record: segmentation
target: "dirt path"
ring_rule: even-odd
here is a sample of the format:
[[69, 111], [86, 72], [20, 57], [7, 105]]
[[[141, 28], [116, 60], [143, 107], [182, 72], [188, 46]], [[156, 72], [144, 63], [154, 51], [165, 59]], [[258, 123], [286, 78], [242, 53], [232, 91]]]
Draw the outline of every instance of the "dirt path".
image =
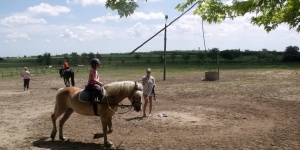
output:
[[[157, 99], [154, 103], [153, 117], [142, 118], [142, 112], [129, 111], [128, 113], [115, 115], [113, 119], [114, 133], [109, 136], [109, 140], [121, 149], [300, 149], [300, 105], [299, 70], [238, 70], [221, 72], [221, 80], [214, 82], [201, 81], [204, 72], [184, 72], [168, 75], [166, 82], [160, 79], [161, 73], [152, 73], [157, 79]], [[49, 137], [52, 127], [50, 116], [54, 107], [54, 99], [57, 89], [63, 86], [62, 79], [57, 76], [37, 76], [32, 78], [30, 91], [23, 91], [22, 84], [22, 79], [0, 79], [0, 150], [27, 149], [49, 149], [53, 150], [60, 149], [108, 149], [102, 146], [103, 138], [93, 139], [94, 134], [102, 132], [100, 119], [96, 117], [86, 117], [74, 113], [66, 123], [64, 127], [64, 134], [69, 138], [68, 142], [51, 141]], [[105, 83], [114, 81], [127, 80], [138, 80], [143, 74], [135, 74], [128, 71], [124, 77], [119, 77], [117, 73], [104, 73]], [[76, 86], [83, 87], [87, 78], [85, 75], [76, 75]], [[159, 117], [159, 113], [167, 115], [167, 117]]]

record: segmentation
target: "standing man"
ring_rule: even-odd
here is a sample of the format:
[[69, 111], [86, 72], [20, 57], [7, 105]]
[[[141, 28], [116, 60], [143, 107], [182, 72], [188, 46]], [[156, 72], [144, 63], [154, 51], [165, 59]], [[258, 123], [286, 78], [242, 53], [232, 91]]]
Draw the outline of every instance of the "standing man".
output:
[[24, 67], [24, 71], [23, 71], [22, 75], [24, 82], [24, 92], [27, 87], [27, 92], [29, 88], [30, 77], [32, 77], [32, 76], [28, 70], [28, 68], [26, 67]]
[[148, 114], [149, 118], [151, 116], [152, 108], [152, 100], [154, 95], [153, 91], [152, 93], [154, 87], [156, 86], [155, 82], [155, 78], [152, 76], [151, 75], [151, 68], [147, 68], [146, 70], [146, 74], [147, 75], [143, 76], [142, 80], [143, 90], [143, 95], [145, 103], [143, 109], [143, 117], [146, 117], [146, 110], [148, 102], [149, 100], [149, 116]]

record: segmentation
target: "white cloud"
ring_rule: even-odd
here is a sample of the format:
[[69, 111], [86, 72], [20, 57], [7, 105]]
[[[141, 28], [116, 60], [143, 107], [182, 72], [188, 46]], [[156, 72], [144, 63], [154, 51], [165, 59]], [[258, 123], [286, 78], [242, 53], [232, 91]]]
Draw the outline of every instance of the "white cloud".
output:
[[82, 42], [80, 41], [84, 41], [84, 39], [79, 37], [78, 34], [75, 33], [69, 29], [67, 29], [64, 31], [65, 32], [59, 35], [60, 38], [64, 38], [69, 39], [67, 38], [73, 39], [77, 39], [75, 40]]
[[139, 22], [137, 23], [132, 27], [128, 29], [127, 30], [127, 34], [130, 36], [141, 37], [143, 33], [144, 33], [149, 30], [149, 27], [146, 26]]
[[52, 16], [57, 16], [62, 13], [69, 13], [71, 10], [68, 8], [64, 6], [52, 6], [48, 4], [44, 3], [40, 3], [42, 4], [36, 6], [30, 7], [27, 9], [28, 12], [36, 14], [46, 14]]
[[117, 15], [113, 15], [109, 13], [107, 14], [104, 16], [103, 16], [96, 18], [92, 19], [91, 22], [96, 23], [104, 23], [107, 21], [105, 20], [115, 21], [116, 21], [116, 22], [120, 20], [120, 17]]
[[153, 20], [164, 19], [165, 17], [165, 16], [162, 12], [154, 13], [156, 12], [151, 12], [148, 14], [147, 14], [143, 12], [135, 12], [134, 14], [128, 17], [129, 18], [135, 20], [141, 20], [139, 19], [144, 20]]
[[17, 38], [24, 39], [31, 40], [29, 36], [25, 33], [21, 33], [20, 31], [20, 33], [16, 32], [12, 32], [14, 33], [11, 33], [5, 36], [8, 38], [13, 39], [19, 39]]
[[162, 12], [156, 13], [152, 12], [147, 14], [143, 12], [135, 12], [134, 14], [130, 16], [125, 19], [124, 18], [120, 18], [120, 16], [118, 15], [113, 15], [110, 13], [108, 13], [104, 16], [103, 16], [96, 18], [92, 19], [91, 22], [96, 23], [101, 23], [101, 24], [106, 22], [107, 20], [112, 21], [119, 22], [117, 21], [124, 20], [129, 20], [127, 19], [136, 20], [155, 20], [164, 19], [164, 14]]
[[0, 21], [0, 25], [7, 26], [19, 25], [32, 24], [45, 24], [48, 22], [44, 19], [40, 18], [34, 18], [27, 16], [23, 16], [13, 15], [15, 16], [10, 16], [5, 18], [1, 20]]
[[87, 6], [94, 5], [103, 5], [103, 7], [106, 2], [106, 0], [67, 0], [67, 3], [72, 4], [80, 4], [85, 7]]

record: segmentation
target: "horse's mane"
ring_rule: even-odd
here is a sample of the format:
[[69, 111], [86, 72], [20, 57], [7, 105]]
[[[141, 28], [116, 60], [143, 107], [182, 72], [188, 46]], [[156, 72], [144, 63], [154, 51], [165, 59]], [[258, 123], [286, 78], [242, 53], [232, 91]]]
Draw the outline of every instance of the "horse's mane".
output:
[[[133, 91], [135, 87], [135, 82], [133, 81], [122, 81], [118, 82], [113, 82], [106, 85], [105, 84], [107, 97], [108, 96], [110, 96], [120, 94], [121, 91], [123, 93], [126, 94], [130, 92], [134, 92]], [[137, 88], [140, 90], [142, 90], [142, 86], [141, 83], [137, 82], [136, 81], [137, 85]]]

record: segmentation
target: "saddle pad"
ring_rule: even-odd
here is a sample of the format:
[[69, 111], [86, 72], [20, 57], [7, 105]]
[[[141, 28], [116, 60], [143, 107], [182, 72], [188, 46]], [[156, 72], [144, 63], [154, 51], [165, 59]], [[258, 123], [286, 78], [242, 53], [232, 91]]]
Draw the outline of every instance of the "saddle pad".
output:
[[89, 102], [88, 98], [89, 100], [89, 98], [92, 94], [93, 93], [83, 90], [79, 93], [79, 97], [78, 97], [80, 101], [87, 102]]

